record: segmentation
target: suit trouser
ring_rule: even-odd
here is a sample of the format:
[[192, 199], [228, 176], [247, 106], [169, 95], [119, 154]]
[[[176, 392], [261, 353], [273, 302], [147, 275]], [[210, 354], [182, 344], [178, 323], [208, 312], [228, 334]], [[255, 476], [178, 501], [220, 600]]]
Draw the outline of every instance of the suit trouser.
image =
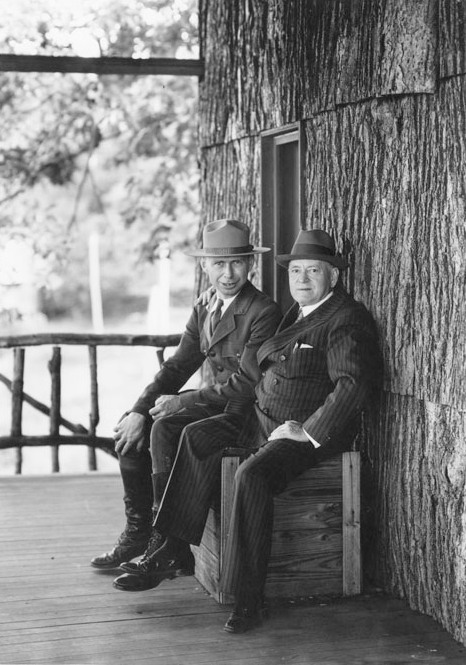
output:
[[[209, 509], [216, 492], [220, 486], [222, 456], [225, 448], [238, 445], [238, 439], [244, 427], [246, 414], [237, 415], [222, 413], [204, 420], [187, 425], [183, 431], [174, 465], [155, 522], [156, 529], [165, 535], [170, 535], [195, 545], [200, 544]], [[244, 442], [249, 444], [249, 438]]]
[[288, 439], [277, 439], [264, 444], [257, 452], [246, 459], [239, 467], [235, 477], [235, 491], [233, 503], [232, 514], [220, 584], [222, 591], [234, 595], [237, 603], [247, 605], [259, 602], [263, 596], [271, 548], [273, 521], [273, 497], [283, 491], [289, 482], [306, 470], [317, 464], [322, 456], [309, 442], [301, 442]]

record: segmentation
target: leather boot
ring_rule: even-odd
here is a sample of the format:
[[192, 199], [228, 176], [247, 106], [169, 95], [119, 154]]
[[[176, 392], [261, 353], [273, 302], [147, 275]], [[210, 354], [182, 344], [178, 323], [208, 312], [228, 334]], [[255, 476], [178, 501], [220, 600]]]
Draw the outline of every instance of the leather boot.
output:
[[[135, 564], [136, 568], [134, 572], [127, 573], [116, 578], [113, 583], [114, 588], [126, 591], [141, 591], [151, 589], [157, 586], [165, 579], [172, 579], [177, 576], [177, 572], [187, 560], [187, 550], [192, 557], [189, 544], [174, 537], [168, 536], [162, 546], [139, 562]], [[194, 561], [191, 566], [194, 570]]]
[[125, 528], [112, 549], [92, 559], [90, 564], [99, 569], [109, 569], [118, 567], [121, 563], [127, 561], [144, 553], [148, 545], [151, 534], [153, 496], [150, 470], [151, 468], [150, 451], [143, 451], [139, 453], [130, 453], [123, 456], [119, 455], [120, 469], [123, 483], [125, 510], [127, 522]]
[[[165, 537], [158, 531], [154, 525], [159, 507], [169, 478], [169, 473], [165, 473], [152, 474], [152, 485], [154, 501], [154, 506], [152, 510], [152, 528], [151, 535], [146, 549], [140, 561], [136, 562], [127, 561], [120, 564], [120, 569], [127, 573], [134, 573], [138, 574], [142, 567], [145, 567], [165, 541]], [[194, 558], [188, 544], [187, 548], [181, 546], [182, 555], [178, 560], [180, 566], [176, 571], [176, 576], [189, 576], [194, 574]]]

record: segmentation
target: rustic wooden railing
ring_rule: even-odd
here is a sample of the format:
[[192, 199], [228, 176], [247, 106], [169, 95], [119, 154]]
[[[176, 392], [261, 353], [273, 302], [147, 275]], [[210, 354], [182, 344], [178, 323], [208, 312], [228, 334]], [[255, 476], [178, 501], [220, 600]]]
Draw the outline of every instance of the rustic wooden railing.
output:
[[[11, 423], [10, 436], [0, 436], [0, 449], [16, 448], [15, 474], [21, 474], [23, 461], [22, 448], [30, 446], [50, 446], [52, 451], [52, 472], [60, 471], [59, 450], [61, 445], [84, 445], [88, 447], [88, 462], [89, 470], [97, 470], [96, 448], [115, 456], [113, 439], [109, 437], [101, 437], [96, 434], [99, 417], [99, 412], [97, 350], [98, 346], [145, 346], [154, 348], [159, 365], [163, 362], [165, 349], [179, 345], [181, 335], [84, 334], [76, 333], [51, 333], [43, 334], [8, 336], [0, 336], [0, 349], [11, 348], [14, 354], [13, 375], [11, 380], [0, 373], [0, 381], [11, 391]], [[65, 345], [88, 346], [90, 377], [90, 410], [88, 427], [70, 422], [61, 415], [61, 348]], [[25, 347], [37, 346], [48, 345], [52, 346], [51, 358], [48, 364], [51, 380], [50, 407], [24, 392]], [[49, 434], [29, 436], [22, 435], [22, 415], [24, 402], [49, 417]], [[60, 434], [60, 426], [70, 431], [71, 435]]]

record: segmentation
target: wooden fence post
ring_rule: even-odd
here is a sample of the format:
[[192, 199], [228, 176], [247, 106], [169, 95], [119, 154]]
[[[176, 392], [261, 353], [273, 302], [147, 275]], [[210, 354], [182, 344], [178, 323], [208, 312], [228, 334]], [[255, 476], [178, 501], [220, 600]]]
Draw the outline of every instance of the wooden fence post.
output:
[[[12, 410], [11, 433], [11, 437], [20, 437], [22, 434], [22, 413], [23, 399], [24, 377], [24, 372], [25, 348], [15, 348], [13, 352], [14, 356], [13, 378], [12, 385]], [[23, 458], [22, 455], [22, 449], [19, 444], [16, 450], [16, 457], [15, 474], [21, 474]]]
[[[51, 397], [50, 420], [50, 436], [55, 437], [59, 436], [61, 401], [61, 351], [60, 347], [53, 347], [52, 356], [48, 366], [51, 376]], [[59, 472], [59, 445], [57, 444], [52, 446], [52, 472]]]
[[[95, 436], [97, 427], [100, 417], [99, 413], [98, 394], [97, 361], [97, 348], [94, 346], [88, 346], [89, 354], [90, 380], [90, 396], [91, 400], [90, 409], [90, 413], [89, 436]], [[97, 462], [96, 451], [94, 447], [88, 447], [88, 462], [89, 470], [93, 471], [97, 470]]]

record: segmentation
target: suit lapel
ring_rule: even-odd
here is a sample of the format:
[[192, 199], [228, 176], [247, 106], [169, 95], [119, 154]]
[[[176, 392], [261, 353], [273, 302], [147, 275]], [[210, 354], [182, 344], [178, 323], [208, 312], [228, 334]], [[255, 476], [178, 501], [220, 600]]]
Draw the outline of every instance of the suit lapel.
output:
[[295, 338], [299, 338], [303, 331], [319, 326], [334, 314], [341, 306], [347, 297], [346, 293], [342, 290], [336, 289], [331, 297], [319, 307], [310, 314], [306, 316], [297, 323], [290, 323], [295, 320], [297, 315], [298, 305], [295, 303], [285, 315], [275, 335], [269, 340], [263, 343], [258, 352], [258, 360], [259, 364], [270, 354], [285, 347]]
[[220, 320], [211, 338], [210, 335], [210, 321], [211, 315], [210, 311], [205, 324], [204, 329], [207, 333], [210, 347], [217, 343], [231, 333], [236, 327], [236, 316], [244, 314], [247, 310], [254, 296], [254, 288], [250, 282], [246, 282], [245, 286], [227, 309], [225, 313]]

